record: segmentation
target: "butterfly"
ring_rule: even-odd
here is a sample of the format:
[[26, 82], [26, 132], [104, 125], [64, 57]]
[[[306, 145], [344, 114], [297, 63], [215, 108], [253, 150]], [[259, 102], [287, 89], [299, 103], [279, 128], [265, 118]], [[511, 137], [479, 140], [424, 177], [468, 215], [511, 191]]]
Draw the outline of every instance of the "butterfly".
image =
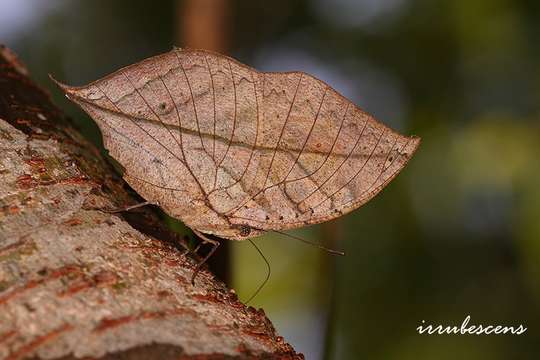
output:
[[75, 87], [58, 83], [68, 98], [77, 104], [95, 120], [101, 130], [105, 146], [109, 152], [125, 169], [123, 177], [148, 203], [158, 204], [167, 214], [180, 220], [206, 241], [216, 243], [208, 235], [231, 240], [249, 239], [268, 231], [283, 231], [332, 220], [361, 206], [381, 191], [403, 168], [419, 146], [420, 138], [401, 135], [370, 116], [321, 80], [302, 72], [260, 72], [229, 57], [207, 51], [175, 48], [171, 51], [128, 66], [85, 86]]

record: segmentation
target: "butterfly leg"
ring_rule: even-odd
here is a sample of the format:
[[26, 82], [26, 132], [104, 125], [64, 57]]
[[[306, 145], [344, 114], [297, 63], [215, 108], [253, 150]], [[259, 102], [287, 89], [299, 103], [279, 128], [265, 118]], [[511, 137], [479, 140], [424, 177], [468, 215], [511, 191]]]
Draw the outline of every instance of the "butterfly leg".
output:
[[187, 236], [185, 235], [182, 236], [181, 234], [174, 232], [175, 242], [185, 251], [181, 254], [184, 256], [187, 256], [191, 251], [187, 243]]
[[202, 242], [198, 244], [193, 251], [193, 253], [198, 253], [199, 250], [203, 244]]
[[190, 254], [197, 254], [202, 245], [206, 243], [206, 241], [202, 242], [199, 242], [195, 248], [193, 249], [186, 245], [187, 242], [183, 242], [179, 239], [177, 239], [177, 240], [186, 251], [182, 254], [185, 256], [189, 255]]
[[129, 206], [122, 208], [120, 208], [109, 210], [106, 209], [101, 211], [103, 211], [109, 213], [116, 213], [133, 210], [134, 209], [150, 205], [154, 205], [159, 206], [159, 203], [157, 202], [146, 201], [141, 203], [140, 203]]
[[[191, 281], [193, 285], [196, 277], [202, 266], [214, 253], [217, 249], [220, 243], [216, 240], [211, 239], [197, 230], [192, 229], [195, 234], [203, 241], [203, 244], [208, 243], [212, 245], [212, 247], [208, 254], [196, 265], [195, 269], [191, 278]], [[198, 246], [197, 246], [196, 250], [200, 249], [199, 248], [202, 244]]]

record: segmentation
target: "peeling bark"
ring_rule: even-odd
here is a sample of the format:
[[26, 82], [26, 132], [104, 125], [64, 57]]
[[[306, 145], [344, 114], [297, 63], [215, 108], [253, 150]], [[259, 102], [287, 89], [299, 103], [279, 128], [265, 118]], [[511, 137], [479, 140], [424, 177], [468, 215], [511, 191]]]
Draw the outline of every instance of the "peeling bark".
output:
[[49, 97], [28, 78], [27, 71], [7, 48], [0, 48], [0, 359], [39, 358], [44, 359], [192, 359], [265, 358], [303, 358], [278, 335], [262, 310], [247, 307], [207, 270], [201, 272], [194, 287], [188, 282], [197, 260], [182, 255], [174, 235], [161, 226], [159, 219], [149, 208], [129, 214], [110, 214], [102, 210], [138, 202], [136, 197], [103, 159], [97, 150], [74, 130], [61, 112], [51, 104]]

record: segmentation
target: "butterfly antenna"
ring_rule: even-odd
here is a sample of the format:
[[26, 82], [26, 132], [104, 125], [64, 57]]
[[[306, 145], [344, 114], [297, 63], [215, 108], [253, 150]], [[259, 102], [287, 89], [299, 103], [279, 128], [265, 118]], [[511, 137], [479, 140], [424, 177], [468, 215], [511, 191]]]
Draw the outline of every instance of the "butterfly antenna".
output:
[[253, 246], [261, 256], [266, 264], [267, 270], [266, 276], [264, 280], [258, 287], [251, 297], [246, 301], [246, 305], [247, 304], [256, 297], [261, 290], [265, 286], [269, 279], [271, 274], [271, 268], [269, 263], [267, 259], [259, 248], [251, 239], [247, 239]]
[[291, 238], [305, 243], [314, 246], [331, 254], [344, 256], [346, 254], [342, 251], [341, 251], [330, 249], [321, 245], [317, 243], [311, 242], [305, 239], [277, 230], [270, 230], [272, 231], [279, 234], [290, 237]]

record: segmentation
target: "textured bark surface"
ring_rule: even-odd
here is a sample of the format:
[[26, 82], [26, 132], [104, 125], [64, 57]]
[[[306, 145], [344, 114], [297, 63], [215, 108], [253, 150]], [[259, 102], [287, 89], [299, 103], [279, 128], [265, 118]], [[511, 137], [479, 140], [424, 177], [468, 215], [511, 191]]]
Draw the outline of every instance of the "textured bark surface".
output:
[[184, 256], [175, 243], [174, 236], [161, 227], [158, 219], [149, 208], [121, 216], [100, 210], [137, 202], [124, 183], [103, 160], [97, 150], [72, 129], [61, 113], [50, 102], [48, 96], [31, 82], [26, 71], [6, 48], [2, 48], [0, 56], [0, 359], [38, 358], [165, 359], [192, 358], [300, 358], [278, 335], [263, 311], [247, 307], [238, 301], [237, 297], [207, 271], [202, 271], [194, 287], [188, 282], [196, 261]]

